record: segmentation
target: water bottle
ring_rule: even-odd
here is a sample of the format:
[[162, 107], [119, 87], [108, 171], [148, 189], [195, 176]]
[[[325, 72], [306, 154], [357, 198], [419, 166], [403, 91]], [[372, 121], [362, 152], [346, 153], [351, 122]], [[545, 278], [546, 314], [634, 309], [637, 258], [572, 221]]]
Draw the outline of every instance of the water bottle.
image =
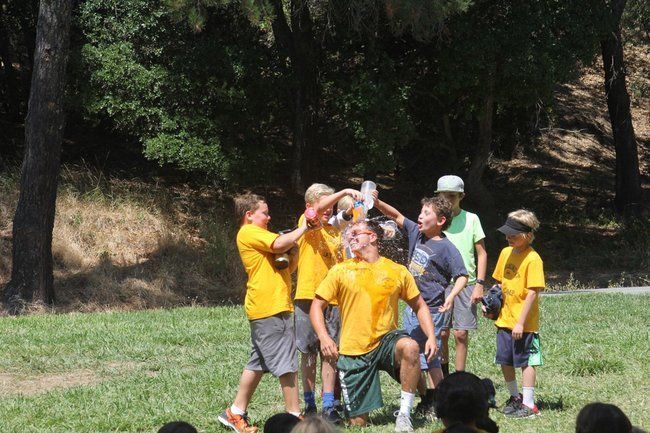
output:
[[307, 207], [304, 213], [304, 215], [308, 228], [311, 229], [317, 228], [320, 224], [320, 222], [318, 214], [316, 210], [312, 207]]
[[376, 190], [376, 186], [375, 182], [366, 180], [362, 184], [359, 192], [363, 195], [365, 204], [366, 212], [374, 207], [374, 200], [372, 196], [372, 192]]

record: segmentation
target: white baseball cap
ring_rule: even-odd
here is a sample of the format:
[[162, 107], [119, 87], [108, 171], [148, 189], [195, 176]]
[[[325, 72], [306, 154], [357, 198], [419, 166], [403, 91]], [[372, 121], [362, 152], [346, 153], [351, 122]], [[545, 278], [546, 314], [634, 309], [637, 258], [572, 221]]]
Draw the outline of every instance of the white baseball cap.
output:
[[444, 192], [455, 192], [464, 193], [464, 184], [463, 180], [459, 177], [454, 175], [446, 175], [439, 178], [437, 184], [437, 188], [435, 193]]

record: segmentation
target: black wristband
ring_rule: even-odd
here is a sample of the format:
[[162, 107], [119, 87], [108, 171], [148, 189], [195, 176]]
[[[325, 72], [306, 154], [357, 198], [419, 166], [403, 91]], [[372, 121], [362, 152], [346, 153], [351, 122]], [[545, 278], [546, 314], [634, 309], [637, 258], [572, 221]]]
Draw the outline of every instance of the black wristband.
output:
[[482, 279], [477, 279], [476, 281], [476, 285], [477, 284], [485, 285], [485, 281]]

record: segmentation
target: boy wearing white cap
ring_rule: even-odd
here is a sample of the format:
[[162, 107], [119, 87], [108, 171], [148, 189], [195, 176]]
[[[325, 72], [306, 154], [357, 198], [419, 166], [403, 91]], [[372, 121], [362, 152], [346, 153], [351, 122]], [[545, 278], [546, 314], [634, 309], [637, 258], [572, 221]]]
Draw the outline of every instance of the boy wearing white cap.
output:
[[469, 339], [469, 330], [477, 329], [477, 317], [476, 304], [480, 302], [483, 295], [487, 264], [487, 254], [484, 242], [485, 235], [478, 216], [460, 208], [460, 203], [464, 196], [464, 182], [460, 177], [453, 175], [446, 175], [438, 179], [436, 192], [451, 202], [453, 218], [451, 224], [444, 232], [447, 237], [460, 252], [465, 266], [468, 272], [468, 281], [467, 285], [456, 298], [453, 310], [446, 314], [442, 332], [442, 368], [445, 376], [449, 374], [448, 355], [448, 348], [449, 330], [453, 327], [456, 346], [455, 371], [465, 371]]

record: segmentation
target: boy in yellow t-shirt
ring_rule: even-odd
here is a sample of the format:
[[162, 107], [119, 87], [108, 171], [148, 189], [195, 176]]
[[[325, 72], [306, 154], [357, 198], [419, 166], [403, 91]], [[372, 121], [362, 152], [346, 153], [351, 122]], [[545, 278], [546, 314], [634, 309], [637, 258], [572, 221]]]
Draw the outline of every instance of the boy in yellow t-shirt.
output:
[[[497, 348], [495, 362], [501, 366], [505, 381], [511, 396], [506, 403], [503, 412], [507, 417], [521, 418], [535, 416], [540, 412], [534, 402], [534, 388], [536, 377], [536, 366], [542, 365], [542, 360], [539, 333], [539, 293], [545, 286], [543, 263], [539, 255], [531, 246], [534, 236], [533, 232], [539, 227], [539, 222], [535, 214], [527, 210], [518, 210], [510, 213], [504, 225], [497, 229], [506, 236], [509, 246], [502, 249], [492, 277], [501, 284], [503, 295], [503, 304], [495, 324], [497, 328]], [[515, 370], [519, 366], [522, 370], [523, 394], [519, 394]]]
[[[314, 393], [316, 377], [317, 356], [320, 348], [319, 341], [309, 319], [309, 312], [316, 288], [326, 276], [329, 269], [342, 260], [340, 232], [338, 224], [332, 224], [332, 206], [343, 196], [361, 198], [361, 193], [352, 189], [346, 189], [335, 193], [331, 187], [316, 182], [305, 191], [305, 205], [316, 209], [319, 216], [319, 226], [305, 234], [298, 242], [299, 249], [297, 287], [295, 297], [295, 317], [296, 345], [301, 355], [301, 374], [305, 404], [304, 414], [316, 414], [315, 397]], [[323, 417], [336, 424], [343, 419], [336, 409], [335, 396], [336, 369], [334, 363], [321, 358], [321, 372], [323, 396]], [[325, 313], [328, 330], [333, 337], [338, 340], [339, 326], [339, 309], [334, 300], [328, 307]], [[304, 219], [304, 214], [300, 219], [301, 224]]]
[[269, 372], [279, 378], [287, 412], [299, 417], [300, 413], [298, 393], [296, 351], [291, 298], [291, 274], [296, 266], [295, 254], [291, 255], [289, 267], [281, 270], [274, 267], [274, 254], [288, 252], [307, 230], [305, 222], [301, 223], [298, 228], [287, 234], [279, 235], [267, 230], [270, 218], [268, 205], [262, 196], [247, 194], [235, 198], [235, 208], [240, 227], [237, 237], [237, 246], [248, 277], [245, 301], [245, 311], [250, 324], [252, 347], [250, 358], [242, 373], [234, 403], [218, 416], [218, 420], [225, 426], [239, 433], [257, 433], [258, 428], [249, 424], [246, 411], [249, 401], [264, 373]]

